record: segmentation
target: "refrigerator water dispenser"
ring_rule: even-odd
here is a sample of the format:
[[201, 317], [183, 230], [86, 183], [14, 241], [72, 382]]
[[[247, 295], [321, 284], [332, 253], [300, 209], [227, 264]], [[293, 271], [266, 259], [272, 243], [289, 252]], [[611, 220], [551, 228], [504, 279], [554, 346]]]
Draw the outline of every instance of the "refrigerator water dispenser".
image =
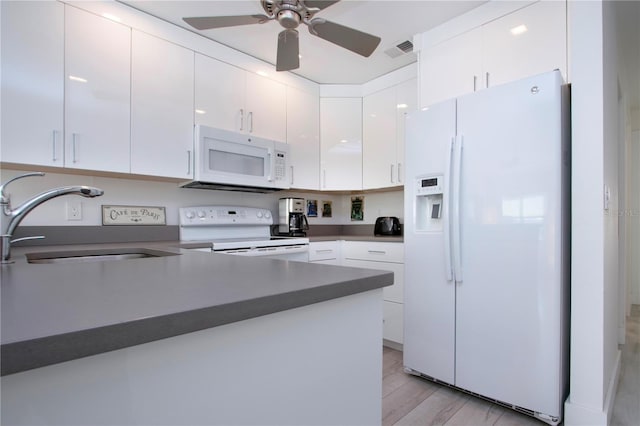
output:
[[443, 211], [443, 186], [444, 179], [443, 175], [431, 175], [418, 177], [415, 182], [416, 187], [415, 212], [415, 230], [419, 232], [443, 232], [443, 227], [442, 215]]

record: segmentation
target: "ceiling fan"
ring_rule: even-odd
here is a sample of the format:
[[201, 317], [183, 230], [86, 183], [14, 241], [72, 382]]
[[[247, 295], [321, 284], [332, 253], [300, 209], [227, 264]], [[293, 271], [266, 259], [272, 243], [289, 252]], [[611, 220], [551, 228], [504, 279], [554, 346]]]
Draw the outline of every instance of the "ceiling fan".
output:
[[302, 23], [307, 25], [310, 33], [321, 38], [365, 57], [370, 56], [381, 41], [379, 37], [314, 16], [318, 12], [338, 2], [340, 0], [259, 0], [267, 15], [219, 16], [182, 18], [186, 23], [199, 30], [204, 30], [227, 27], [254, 24], [262, 24], [271, 20], [277, 20], [284, 29], [278, 36], [276, 71], [287, 71], [299, 68], [299, 43], [297, 27]]

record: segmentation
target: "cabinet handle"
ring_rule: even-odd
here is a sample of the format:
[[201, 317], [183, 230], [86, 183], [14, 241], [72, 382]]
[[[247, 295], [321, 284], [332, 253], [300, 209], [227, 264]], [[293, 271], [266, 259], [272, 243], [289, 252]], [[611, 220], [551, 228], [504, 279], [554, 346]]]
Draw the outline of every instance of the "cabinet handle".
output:
[[368, 250], [368, 253], [373, 254], [382, 254], [382, 255], [386, 254], [386, 252], [381, 250]]
[[392, 163], [390, 166], [390, 182], [393, 183], [394, 183], [394, 166]]
[[486, 84], [486, 88], [489, 88], [489, 81], [490, 73], [488, 72], [486, 72], [485, 79], [486, 79], [485, 84]]
[[334, 250], [330, 249], [319, 249], [317, 250], [314, 251], [318, 254], [321, 253], [330, 253]]
[[326, 189], [326, 169], [323, 169], [323, 180], [322, 178], [323, 182], [322, 184], [324, 189], [325, 187]]
[[57, 134], [56, 130], [53, 130], [52, 135], [52, 161], [55, 162], [57, 161], [56, 152]]
[[249, 132], [252, 133], [253, 131], [253, 113], [251, 110], [248, 114], [249, 128]]
[[473, 90], [474, 92], [477, 91], [477, 77], [475, 74], [473, 77]]
[[188, 176], [191, 175], [191, 150], [187, 150], [188, 165], [187, 170], [187, 174]]
[[240, 111], [240, 129], [238, 130], [243, 131], [244, 129], [244, 109], [241, 108]]
[[72, 133], [72, 162], [75, 163], [77, 162], [76, 152], [77, 138], [77, 133]]
[[400, 183], [402, 182], [401, 175], [401, 163], [398, 163], [397, 166], [397, 182]]
[[290, 166], [290, 185], [293, 185], [294, 181], [294, 166]]

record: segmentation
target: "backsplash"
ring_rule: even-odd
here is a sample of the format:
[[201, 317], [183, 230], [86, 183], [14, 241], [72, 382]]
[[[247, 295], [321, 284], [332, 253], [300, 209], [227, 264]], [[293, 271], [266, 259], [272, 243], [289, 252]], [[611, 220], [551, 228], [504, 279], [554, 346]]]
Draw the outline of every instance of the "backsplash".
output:
[[[34, 209], [23, 221], [20, 225], [29, 226], [96, 226], [102, 224], [101, 205], [166, 206], [166, 225], [178, 225], [178, 208], [186, 206], [203, 205], [235, 205], [268, 208], [276, 218], [278, 213], [278, 199], [282, 197], [298, 197], [318, 201], [318, 216], [309, 218], [310, 225], [317, 224], [327, 225], [354, 224], [373, 224], [377, 216], [398, 216], [403, 222], [403, 190], [383, 192], [344, 195], [327, 192], [312, 192], [284, 191], [264, 194], [179, 188], [177, 183], [58, 173], [48, 173], [43, 177], [33, 177], [22, 179], [11, 184], [7, 189], [14, 207], [37, 194], [55, 187], [71, 185], [86, 185], [98, 187], [105, 191], [103, 196], [92, 199], [70, 196], [55, 198]], [[351, 197], [363, 197], [364, 216], [362, 221], [351, 221]], [[66, 207], [69, 201], [81, 202], [81, 220], [67, 220]], [[14, 170], [1, 169], [0, 174], [0, 181], [5, 182], [13, 177], [26, 172]], [[322, 217], [322, 204], [326, 201], [331, 201], [331, 217]]]

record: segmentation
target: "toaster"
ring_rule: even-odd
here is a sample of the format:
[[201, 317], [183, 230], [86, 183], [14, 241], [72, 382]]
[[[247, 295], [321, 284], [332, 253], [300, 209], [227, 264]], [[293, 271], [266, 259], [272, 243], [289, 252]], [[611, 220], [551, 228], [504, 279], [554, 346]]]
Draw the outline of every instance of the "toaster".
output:
[[374, 236], [401, 236], [401, 226], [398, 217], [377, 217], [374, 228]]

